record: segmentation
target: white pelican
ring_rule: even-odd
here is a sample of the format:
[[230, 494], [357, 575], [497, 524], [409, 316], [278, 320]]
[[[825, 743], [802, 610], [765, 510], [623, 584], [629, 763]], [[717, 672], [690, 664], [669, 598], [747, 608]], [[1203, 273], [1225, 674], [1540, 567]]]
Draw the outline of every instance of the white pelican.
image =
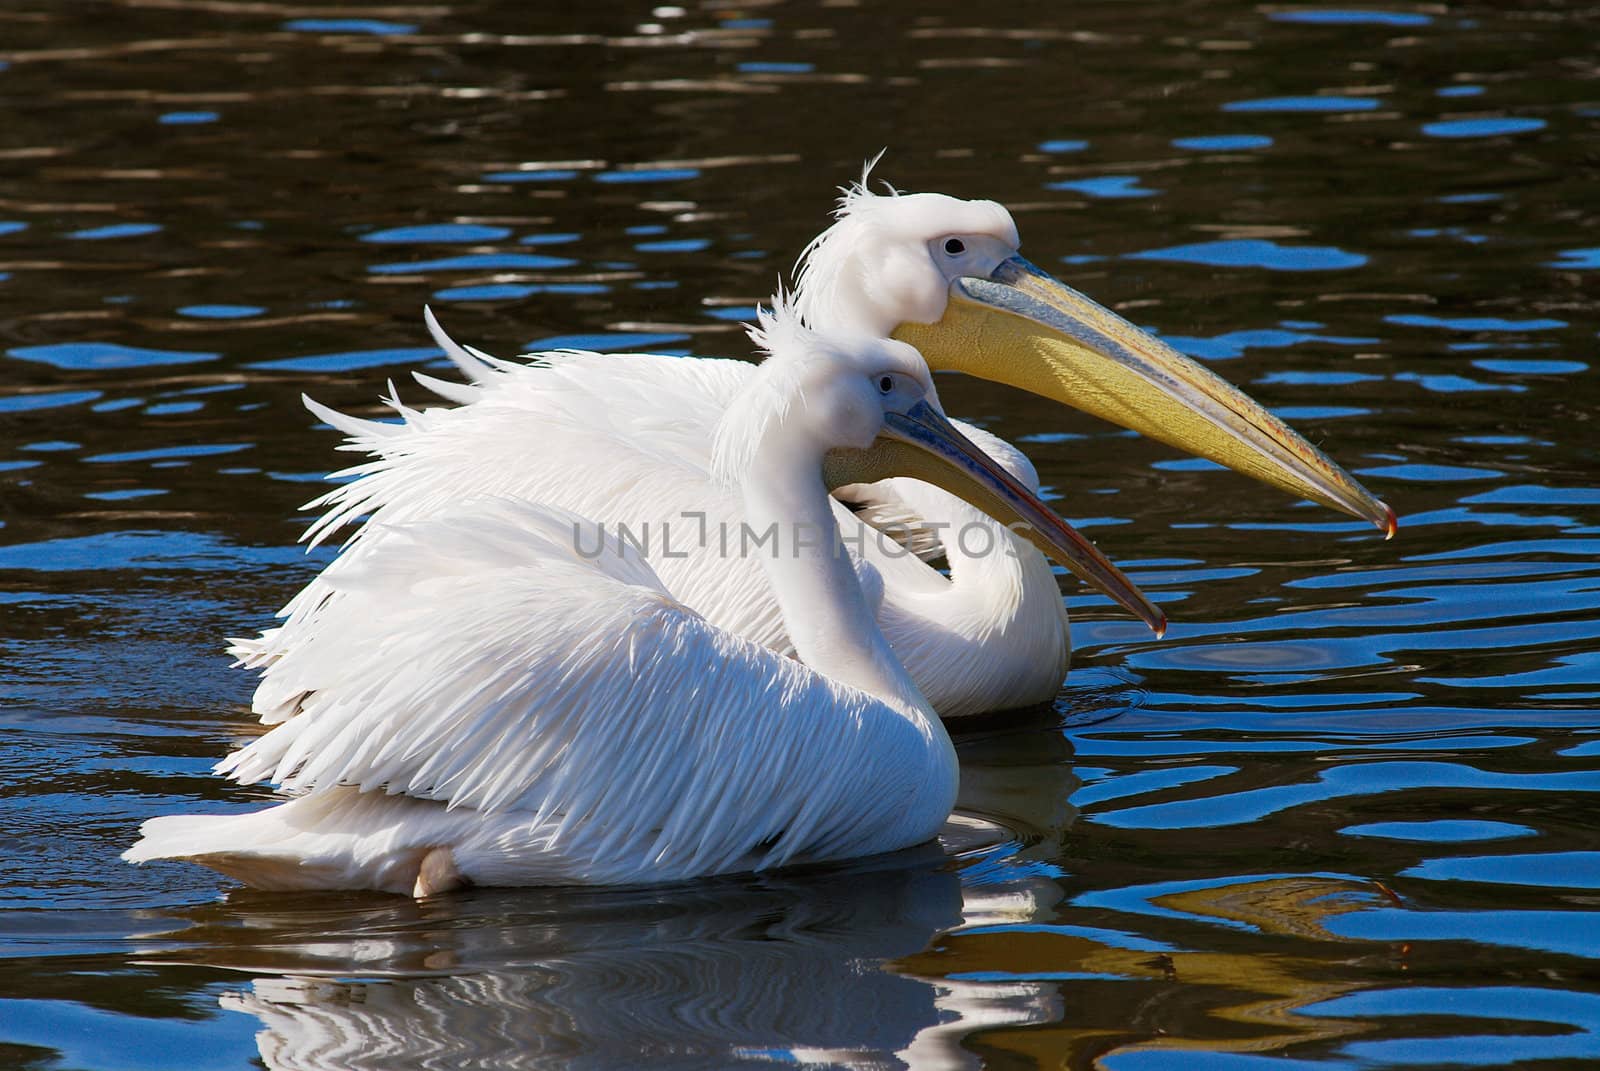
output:
[[989, 492], [994, 506], [1052, 538], [1056, 551], [1116, 580], [1116, 570], [942, 417], [923, 359], [907, 344], [864, 336], [823, 337], [806, 330], [780, 300], [755, 335], [770, 353], [716, 426], [712, 455], [717, 480], [736, 489], [746, 530], [763, 538], [759, 558], [800, 662], [717, 627], [673, 597], [641, 557], [563, 510], [521, 499], [471, 499], [445, 516], [400, 526], [365, 554], [341, 558], [324, 575], [342, 597], [328, 604], [309, 641], [286, 652], [273, 670], [305, 696], [296, 713], [218, 765], [241, 783], [272, 780], [296, 799], [241, 816], [171, 816], [150, 820], [126, 860], [188, 859], [265, 888], [368, 888], [423, 896], [467, 885], [614, 884], [660, 881], [879, 853], [925, 842], [939, 830], [955, 800], [958, 764], [949, 737], [880, 632], [841, 537], [821, 471], [830, 449], [866, 450], [881, 435], [921, 452]]
[[[523, 364], [498, 361], [450, 342], [429, 315], [433, 337], [472, 380], [470, 387], [417, 378], [458, 408], [413, 411], [390, 399], [405, 421], [399, 426], [349, 418], [309, 402], [313, 410], [376, 459], [342, 473], [360, 477], [310, 504], [327, 510], [306, 534], [313, 545], [364, 514], [372, 518], [343, 553], [361, 553], [382, 525], [447, 514], [468, 494], [496, 493], [559, 505], [606, 523], [654, 533], [642, 546], [671, 592], [718, 624], [779, 650], [788, 649], [776, 603], [756, 565], [717, 553], [717, 534], [738, 518], [737, 503], [706, 481], [710, 431], [751, 371], [745, 362], [635, 355]], [[1001, 205], [934, 194], [872, 194], [864, 178], [844, 193], [836, 220], [803, 254], [794, 304], [809, 325], [911, 340], [934, 370], [959, 370], [1054, 398], [1392, 530], [1394, 514], [1304, 439], [1221, 378], [1022, 260], [1015, 223]], [[878, 622], [926, 697], [946, 719], [1049, 700], [1065, 677], [1070, 651], [1068, 624], [1057, 581], [1041, 555], [959, 498], [914, 479], [922, 462], [887, 442], [849, 467], [831, 464], [828, 481], [864, 512], [839, 519], [869, 570]], [[313, 620], [337, 593], [317, 578], [284, 608], [285, 625], [232, 647], [242, 664], [266, 670], [253, 706], [265, 719], [287, 716], [300, 694], [277, 681], [272, 663], [311, 634]], [[949, 576], [884, 544], [865, 523], [905, 522], [921, 534], [941, 526]], [[1032, 465], [1008, 443], [962, 425], [1023, 483], [1039, 488]], [[1159, 632], [1165, 620], [1146, 604], [1128, 606]]]

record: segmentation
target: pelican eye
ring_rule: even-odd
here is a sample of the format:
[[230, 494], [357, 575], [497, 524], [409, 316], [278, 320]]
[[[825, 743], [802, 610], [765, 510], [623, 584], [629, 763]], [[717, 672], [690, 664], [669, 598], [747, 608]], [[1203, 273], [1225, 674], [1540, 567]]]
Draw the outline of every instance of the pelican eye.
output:
[[882, 394], [887, 395], [891, 393], [894, 385], [892, 377], [888, 375], [885, 375], [880, 378], [878, 385], [879, 389]]
[[952, 238], [946, 240], [944, 244], [944, 251], [951, 256], [957, 256], [961, 254], [965, 251], [965, 244], [958, 238]]

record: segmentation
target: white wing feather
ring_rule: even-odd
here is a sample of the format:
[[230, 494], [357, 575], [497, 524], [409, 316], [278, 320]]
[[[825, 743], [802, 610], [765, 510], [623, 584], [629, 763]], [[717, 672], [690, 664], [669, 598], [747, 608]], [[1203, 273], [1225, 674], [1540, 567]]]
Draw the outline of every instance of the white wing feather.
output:
[[624, 484], [631, 465], [659, 466], [664, 479], [684, 465], [701, 478], [709, 462], [710, 431], [754, 367], [742, 361], [565, 351], [540, 355], [528, 364], [497, 361], [472, 388], [451, 387], [439, 393], [451, 401], [470, 396], [473, 403], [460, 408], [417, 410], [404, 406], [392, 393], [386, 401], [403, 419], [399, 425], [348, 417], [306, 398], [306, 404], [318, 417], [349, 436], [341, 450], [375, 455], [375, 460], [335, 473], [334, 478], [357, 477], [304, 507], [325, 510], [304, 536], [314, 547], [351, 522], [381, 507], [392, 524], [437, 514], [441, 507], [474, 495], [497, 494], [551, 501], [545, 493], [576, 484], [592, 494], [594, 486], [567, 478], [586, 469], [611, 473], [609, 484]]
[[[306, 506], [324, 511], [302, 538], [315, 546], [349, 523], [366, 518], [341, 550], [340, 565], [356, 562], [398, 525], [452, 514], [464, 500], [493, 496], [540, 502], [604, 521], [614, 535], [624, 523], [635, 536], [648, 532], [658, 571], [677, 600], [707, 616], [712, 623], [780, 651], [790, 650], [775, 601], [755, 555], [721, 554], [719, 543], [740, 538], [737, 496], [710, 478], [711, 430], [755, 366], [742, 361], [566, 352], [546, 354], [525, 365], [486, 358], [477, 368], [479, 383], [447, 392], [452, 397], [474, 391], [472, 403], [458, 408], [412, 409], [389, 397], [400, 424], [353, 418], [306, 399], [310, 410], [349, 438], [339, 449], [371, 454], [374, 459], [333, 475], [351, 479]], [[268, 725], [292, 716], [304, 696], [275, 665], [319, 630], [315, 620], [340, 598], [329, 571], [309, 582], [280, 612], [286, 623], [256, 639], [234, 640], [231, 649], [244, 666], [265, 670], [252, 706]], [[869, 603], [877, 605], [883, 584], [870, 565], [860, 570]], [[720, 561], [707, 569], [704, 553], [680, 557], [702, 534]], [[675, 553], [657, 554], [670, 530]], [[840, 523], [860, 525], [839, 509]]]
[[542, 840], [540, 855], [571, 861], [563, 878], [584, 881], [649, 880], [880, 851], [915, 843], [937, 831], [916, 801], [941, 788], [914, 782], [915, 772], [929, 770], [927, 734], [878, 699], [823, 678], [802, 665], [714, 627], [667, 594], [644, 561], [614, 545], [592, 561], [574, 550], [577, 517], [546, 507], [497, 498], [473, 503], [453, 516], [387, 532], [376, 552], [329, 568], [326, 578], [341, 593], [316, 620], [314, 641], [295, 645], [273, 668], [286, 686], [307, 693], [302, 711], [224, 761], [218, 769], [243, 782], [270, 780], [293, 792], [359, 791], [401, 794], [491, 815], [524, 816]]

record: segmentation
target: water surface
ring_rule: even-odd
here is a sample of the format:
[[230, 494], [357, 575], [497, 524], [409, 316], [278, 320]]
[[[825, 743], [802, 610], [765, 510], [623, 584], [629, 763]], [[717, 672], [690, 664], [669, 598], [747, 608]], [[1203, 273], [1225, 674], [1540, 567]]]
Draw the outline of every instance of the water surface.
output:
[[[114, 0], [88, 9], [24, 0], [0, 14], [0, 310], [0, 817], [0, 1064], [35, 1069], [737, 1066], [1226, 1068], [1579, 1065], [1599, 1060], [1600, 492], [1596, 490], [1597, 120], [1594, 14], [1561, 2], [1373, 7], [1134, 0], [1066, 5], [618, 4], [559, 14], [496, 1], [315, 6]], [[646, 890], [482, 892], [419, 905], [375, 896], [265, 896], [181, 864], [128, 868], [115, 858], [146, 816], [251, 807], [265, 795], [209, 776], [209, 764], [248, 733], [249, 678], [227, 667], [222, 637], [253, 633], [327, 558], [298, 551], [302, 504], [341, 460], [298, 396], [372, 414], [387, 380], [442, 363], [419, 322], [430, 302], [457, 337], [506, 355], [538, 344], [747, 355], [740, 324], [825, 221], [835, 189], [885, 146], [878, 176], [900, 187], [998, 199], [1014, 209], [1030, 258], [1203, 360], [1283, 414], [1396, 507], [1397, 539], [1025, 395], [957, 377], [940, 383], [947, 407], [1025, 446], [1060, 505], [1167, 607], [1173, 626], [1160, 642], [1064, 576], [1078, 654], [1057, 703], [964, 733], [961, 817], [942, 846], [839, 868]]]

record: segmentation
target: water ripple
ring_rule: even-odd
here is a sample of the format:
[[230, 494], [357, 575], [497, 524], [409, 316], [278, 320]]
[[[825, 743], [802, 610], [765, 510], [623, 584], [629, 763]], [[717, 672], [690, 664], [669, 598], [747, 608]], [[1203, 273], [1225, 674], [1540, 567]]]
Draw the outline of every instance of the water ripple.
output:
[[34, 346], [15, 347], [7, 351], [8, 355], [21, 360], [48, 364], [58, 368], [80, 370], [110, 370], [216, 361], [220, 355], [213, 353], [145, 348], [107, 342], [74, 342]]
[[1422, 790], [1492, 789], [1513, 792], [1600, 792], [1600, 771], [1549, 772], [1540, 774], [1500, 773], [1458, 763], [1385, 761], [1380, 760], [1336, 767], [1323, 771], [1309, 783], [1258, 788], [1162, 804], [1150, 804], [1085, 815], [1085, 820], [1118, 828], [1177, 829], [1239, 825], [1254, 822], [1286, 809], [1352, 797]]
[[1262, 239], [1237, 239], [1198, 243], [1127, 254], [1130, 259], [1154, 260], [1231, 267], [1256, 267], [1289, 272], [1340, 270], [1358, 267], [1368, 262], [1366, 256], [1329, 246], [1289, 246]]
[[1238, 113], [1313, 113], [1328, 114], [1352, 112], [1375, 111], [1379, 105], [1379, 101], [1373, 98], [1330, 95], [1261, 98], [1229, 102], [1223, 106], [1223, 111]]

